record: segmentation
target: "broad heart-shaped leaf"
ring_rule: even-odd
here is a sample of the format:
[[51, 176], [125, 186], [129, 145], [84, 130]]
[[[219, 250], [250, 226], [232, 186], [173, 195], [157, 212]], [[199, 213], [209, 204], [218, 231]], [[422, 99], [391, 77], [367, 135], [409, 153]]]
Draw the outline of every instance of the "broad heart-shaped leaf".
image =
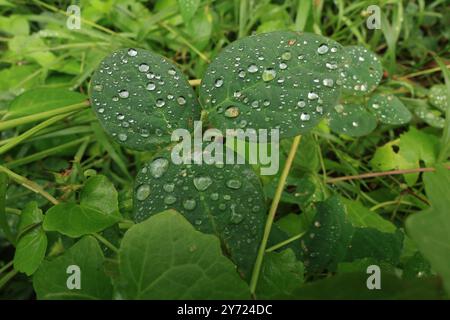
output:
[[387, 124], [397, 125], [407, 123], [411, 120], [411, 114], [401, 101], [397, 97], [393, 95], [389, 95], [375, 94], [370, 99], [368, 103], [369, 108], [377, 117], [380, 122]]
[[55, 109], [69, 106], [74, 104], [81, 103], [87, 99], [86, 96], [78, 92], [70, 91], [64, 88], [38, 88], [27, 91], [13, 100], [10, 105], [4, 119], [10, 119], [30, 115]]
[[200, 96], [202, 108], [208, 112], [208, 120], [217, 128], [223, 130], [228, 128], [279, 129], [280, 139], [307, 132], [315, 126], [326, 112], [335, 104], [340, 94], [340, 87], [335, 83], [339, 76], [339, 69], [344, 65], [344, 58], [342, 54], [342, 46], [334, 41], [318, 35], [285, 31], [279, 31], [251, 36], [234, 42], [222, 51], [210, 65], [202, 81]]
[[365, 272], [354, 272], [340, 274], [321, 280], [312, 282], [298, 288], [290, 295], [283, 298], [292, 299], [327, 300], [339, 299], [360, 300], [386, 299], [393, 300], [418, 299], [441, 299], [439, 283], [434, 279], [417, 279], [409, 281], [402, 280], [392, 274], [381, 273], [381, 290], [369, 290], [367, 287], [367, 279], [370, 275]]
[[375, 89], [382, 78], [383, 72], [382, 66], [377, 56], [372, 52], [361, 46], [348, 46], [343, 49], [347, 62], [340, 74], [340, 80], [342, 83], [342, 88], [344, 93], [361, 96], [361, 95], [365, 95]]
[[180, 11], [181, 14], [185, 23], [187, 23], [191, 20], [198, 8], [200, 3], [200, 0], [177, 0]]
[[98, 175], [88, 179], [80, 195], [80, 204], [72, 203], [63, 203], [56, 205], [48, 210], [45, 216], [44, 223], [44, 229], [48, 231], [57, 231], [65, 235], [72, 237], [76, 237], [100, 231], [118, 222], [121, 218], [118, 207], [118, 196], [113, 184], [104, 176]]
[[432, 269], [442, 277], [447, 294], [450, 295], [450, 269], [449, 265], [450, 257], [450, 216], [449, 212], [450, 204], [450, 200], [448, 194], [450, 183], [450, 172], [446, 169], [442, 167], [438, 167], [435, 172], [425, 173], [424, 177], [426, 193], [431, 203], [431, 208], [419, 213], [411, 215], [406, 221], [406, 227], [409, 234], [416, 243], [424, 257], [430, 261]]
[[14, 258], [14, 269], [29, 275], [33, 274], [39, 266], [42, 260], [44, 259], [47, 247], [47, 237], [41, 225], [43, 218], [42, 212], [38, 207], [36, 202], [30, 202], [22, 211], [20, 218], [18, 232], [19, 230], [19, 239], [17, 243]]
[[366, 108], [357, 104], [339, 104], [333, 107], [329, 114], [329, 120], [330, 128], [335, 132], [341, 134], [345, 134], [353, 137], [357, 137], [366, 135], [373, 131], [376, 127], [377, 123], [375, 116], [366, 110]]
[[256, 293], [256, 297], [259, 299], [275, 299], [289, 294], [303, 283], [304, 279], [304, 271], [303, 264], [299, 261], [297, 261], [295, 254], [290, 248], [279, 253], [275, 252], [270, 252], [265, 254], [264, 260]]
[[168, 209], [176, 209], [201, 232], [214, 234], [221, 240], [226, 252], [236, 264], [246, 278], [250, 275], [261, 239], [265, 217], [265, 199], [259, 179], [250, 166], [245, 164], [223, 165], [173, 164], [169, 152], [161, 154], [141, 169], [136, 177], [134, 200], [135, 221], [140, 222], [152, 215]]
[[[52, 260], [45, 260], [34, 275], [33, 280], [33, 285], [38, 299], [53, 300], [58, 300], [62, 299], [69, 300], [87, 300], [108, 299], [112, 299], [112, 285], [110, 279], [106, 275], [103, 267], [104, 261], [104, 257], [100, 247], [96, 240], [90, 236], [85, 236], [60, 256]], [[78, 274], [80, 277], [80, 289], [72, 288], [71, 284], [77, 283], [74, 279]]]
[[200, 114], [200, 109], [194, 92], [186, 78], [173, 63], [161, 56], [142, 49], [130, 49], [116, 51], [102, 61], [100, 66], [93, 76], [91, 83], [90, 94], [92, 105], [102, 126], [118, 143], [135, 150], [149, 150], [153, 146], [165, 143], [169, 143], [172, 131], [178, 128], [189, 129], [193, 128], [193, 120], [198, 119]]
[[178, 213], [173, 210], [169, 210], [155, 215], [143, 222], [135, 225], [127, 231], [122, 241], [119, 253], [119, 261], [120, 275], [118, 281], [118, 288], [120, 295], [127, 299], [245, 299], [250, 297], [249, 289], [246, 283], [240, 278], [234, 265], [222, 254], [219, 241], [214, 235], [206, 235], [196, 231], [190, 223]]

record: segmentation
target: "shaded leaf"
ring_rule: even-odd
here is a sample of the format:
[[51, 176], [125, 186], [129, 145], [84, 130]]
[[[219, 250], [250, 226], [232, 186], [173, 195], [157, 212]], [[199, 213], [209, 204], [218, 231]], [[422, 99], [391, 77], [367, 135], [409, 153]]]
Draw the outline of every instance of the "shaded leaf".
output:
[[377, 124], [375, 116], [368, 112], [365, 107], [355, 104], [339, 104], [332, 108], [329, 114], [330, 129], [339, 134], [345, 134], [353, 137], [357, 137], [367, 135], [375, 129]]
[[392, 95], [386, 95], [376, 94], [371, 97], [368, 103], [368, 106], [373, 113], [375, 113], [379, 121], [383, 123], [388, 124], [397, 125], [407, 123], [411, 120], [411, 114], [401, 101], [396, 96]]

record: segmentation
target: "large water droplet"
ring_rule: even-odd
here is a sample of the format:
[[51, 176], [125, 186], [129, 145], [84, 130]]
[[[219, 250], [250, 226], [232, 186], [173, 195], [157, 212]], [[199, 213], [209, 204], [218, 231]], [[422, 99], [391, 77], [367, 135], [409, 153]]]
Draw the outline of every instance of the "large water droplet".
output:
[[176, 202], [176, 200], [177, 200], [175, 196], [171, 195], [167, 195], [164, 199], [164, 203], [168, 205], [170, 205]]
[[149, 185], [147, 184], [143, 184], [139, 186], [136, 191], [136, 198], [141, 201], [147, 199], [150, 194], [150, 192], [151, 190]]
[[129, 92], [126, 90], [121, 90], [119, 93], [119, 97], [124, 98], [128, 98], [129, 96]]
[[249, 65], [248, 70], [247, 68], [248, 72], [252, 73], [256, 73], [258, 71], [258, 67], [254, 64], [250, 64], [252, 65]]
[[135, 49], [131, 48], [128, 50], [128, 55], [133, 57], [137, 55], [137, 51]]
[[301, 121], [306, 121], [310, 120], [310, 115], [307, 113], [301, 113], [300, 117]]
[[187, 199], [183, 201], [183, 207], [187, 210], [193, 210], [196, 206], [196, 201], [193, 199]]
[[226, 184], [227, 186], [228, 187], [232, 189], [238, 189], [240, 188], [242, 184], [241, 181], [240, 181], [236, 179], [232, 179], [228, 180]]
[[169, 161], [167, 159], [163, 158], [156, 158], [150, 165], [150, 171], [151, 175], [155, 178], [159, 178], [160, 177], [166, 172], [169, 165]]
[[318, 95], [317, 94], [313, 92], [309, 92], [308, 94], [308, 98], [309, 100], [313, 100], [318, 99]]
[[224, 113], [225, 116], [230, 118], [234, 118], [238, 116], [239, 116], [240, 112], [239, 108], [235, 106], [231, 106], [227, 108]]
[[328, 52], [329, 48], [326, 44], [323, 44], [319, 46], [317, 50], [318, 53], [320, 54], [324, 54]]
[[194, 186], [200, 191], [204, 191], [212, 184], [212, 180], [210, 177], [206, 176], [201, 176], [199, 177], [195, 177], [193, 181], [194, 182]]
[[291, 59], [292, 55], [290, 51], [288, 51], [284, 52], [281, 56], [281, 59], [287, 61]]
[[263, 81], [267, 82], [272, 80], [276, 77], [276, 73], [275, 69], [271, 68], [268, 68], [263, 71], [262, 76]]
[[150, 91], [151, 91], [155, 90], [156, 86], [153, 82], [151, 82], [147, 84], [146, 89]]
[[120, 141], [125, 142], [127, 139], [128, 138], [126, 134], [122, 133], [121, 133], [117, 135], [119, 136], [118, 137]]
[[334, 81], [332, 79], [326, 78], [327, 79], [323, 79], [323, 85], [329, 87], [333, 87]]
[[217, 87], [218, 88], [222, 86], [224, 82], [223, 78], [219, 78], [217, 79], [216, 79], [214, 84], [216, 88]]
[[186, 104], [186, 100], [183, 96], [179, 96], [177, 99], [177, 103], [180, 105], [184, 105]]
[[156, 102], [156, 107], [160, 108], [164, 106], [165, 105], [165, 101], [162, 99], [157, 99]]
[[168, 183], [163, 185], [163, 189], [167, 192], [173, 192], [175, 185], [172, 183]]
[[149, 66], [145, 63], [141, 63], [138, 68], [139, 71], [142, 72], [147, 72], [149, 70]]
[[235, 209], [235, 205], [231, 205], [230, 210], [231, 208], [231, 212], [232, 210], [230, 221], [235, 224], [237, 224], [241, 223], [244, 219], [244, 215], [241, 214], [236, 212]]

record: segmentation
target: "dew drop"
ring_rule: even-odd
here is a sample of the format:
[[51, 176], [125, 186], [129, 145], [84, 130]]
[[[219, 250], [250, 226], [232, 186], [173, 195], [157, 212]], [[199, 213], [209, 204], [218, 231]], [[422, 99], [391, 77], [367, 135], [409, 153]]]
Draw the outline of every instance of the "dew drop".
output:
[[193, 181], [194, 183], [194, 185], [198, 191], [204, 191], [212, 184], [212, 180], [210, 177], [206, 176], [201, 176], [199, 177], [195, 177]]
[[118, 139], [123, 142], [125, 142], [127, 139], [128, 138], [126, 134], [122, 133], [121, 133], [119, 134], [118, 135]]
[[135, 49], [131, 48], [128, 50], [128, 55], [133, 57], [137, 55], [137, 51]]
[[224, 82], [223, 78], [219, 78], [217, 79], [216, 79], [214, 84], [216, 88], [217, 87], [218, 88], [222, 86]]
[[229, 180], [228, 180], [226, 184], [227, 186], [228, 187], [232, 189], [239, 189], [242, 185], [241, 181], [240, 181], [236, 179], [231, 179]]
[[129, 96], [129, 92], [126, 90], [121, 90], [119, 93], [119, 97], [122, 98], [128, 98]]
[[160, 177], [166, 172], [169, 165], [169, 161], [167, 159], [163, 158], [156, 158], [150, 165], [150, 171], [151, 175], [155, 178], [159, 178]]
[[237, 118], [235, 117], [239, 116], [240, 112], [239, 108], [235, 106], [230, 106], [225, 110], [224, 115], [229, 118]]
[[252, 64], [248, 67], [247, 71], [251, 73], [255, 73], [259, 70], [257, 66], [254, 64]]
[[160, 108], [164, 106], [165, 105], [165, 101], [162, 99], [157, 99], [156, 102], [156, 107]]
[[323, 44], [319, 46], [317, 50], [318, 53], [320, 54], [324, 54], [328, 52], [329, 48], [326, 44]]
[[171, 195], [167, 195], [164, 199], [164, 203], [168, 205], [170, 205], [176, 202], [176, 200], [177, 200], [175, 196]]
[[193, 199], [187, 199], [183, 201], [183, 207], [187, 210], [193, 210], [196, 206], [196, 201]]
[[290, 51], [288, 51], [284, 52], [281, 56], [281, 59], [287, 61], [289, 61], [291, 59], [292, 55]]
[[310, 115], [307, 113], [301, 113], [300, 117], [301, 121], [306, 121], [310, 120]]
[[143, 184], [139, 186], [136, 191], [136, 198], [141, 201], [147, 199], [150, 194], [150, 192], [151, 190], [149, 185], [147, 184]]
[[329, 87], [333, 87], [334, 83], [334, 81], [332, 79], [328, 78], [324, 79], [323, 80], [323, 85]]
[[317, 94], [313, 92], [309, 92], [308, 94], [308, 98], [309, 100], [313, 100], [318, 99], [318, 95]]
[[138, 68], [139, 71], [142, 72], [147, 72], [149, 70], [149, 66], [145, 63], [141, 63]]
[[146, 89], [150, 91], [151, 91], [155, 90], [156, 86], [153, 82], [151, 82], [147, 84]]
[[179, 96], [177, 99], [177, 103], [180, 105], [184, 105], [186, 104], [186, 100], [183, 96]]
[[262, 76], [263, 81], [267, 82], [272, 80], [276, 77], [276, 73], [275, 69], [271, 68], [268, 68], [263, 71]]

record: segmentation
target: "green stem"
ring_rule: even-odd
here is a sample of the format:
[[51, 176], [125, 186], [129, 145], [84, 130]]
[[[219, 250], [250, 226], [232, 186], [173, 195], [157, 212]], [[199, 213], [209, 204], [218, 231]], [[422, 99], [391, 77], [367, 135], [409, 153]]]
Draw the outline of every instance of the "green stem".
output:
[[12, 278], [19, 272], [13, 269], [9, 272], [2, 278], [0, 280], [0, 290], [2, 289], [4, 285], [6, 285], [8, 281], [12, 279]]
[[6, 264], [2, 267], [0, 269], [0, 274], [1, 274], [11, 267], [12, 266], [13, 266], [14, 261], [12, 260]]
[[97, 233], [93, 233], [92, 235], [99, 241], [111, 250], [117, 254], [119, 251], [117, 247], [116, 247], [106, 239]]
[[13, 244], [15, 243], [13, 234], [8, 223], [8, 221], [6, 215], [6, 195], [8, 184], [8, 176], [4, 173], [0, 173], [0, 228], [3, 229], [4, 234], [6, 238], [9, 242]]
[[281, 174], [275, 194], [270, 208], [265, 227], [263, 236], [254, 267], [250, 284], [250, 290], [252, 295], [254, 296], [256, 289], [258, 281], [267, 244], [271, 229], [275, 216], [278, 205], [280, 201], [281, 197], [286, 181], [288, 175], [301, 139], [301, 135], [297, 135], [294, 139], [291, 146], [285, 165]]
[[19, 118], [0, 122], [0, 131], [12, 128], [25, 124], [38, 121], [44, 119], [52, 117], [58, 115], [82, 109], [87, 107], [91, 104], [87, 100], [83, 102], [71, 105], [64, 107], [51, 110]]
[[17, 183], [21, 184], [21, 185], [30, 190], [41, 195], [55, 205], [59, 203], [59, 201], [57, 200], [51, 195], [44, 190], [41, 186], [30, 180], [12, 171], [4, 166], [0, 165], [0, 172], [4, 172], [5, 173], [13, 180]]
[[270, 247], [265, 251], [266, 253], [274, 251], [291, 243], [296, 240], [300, 239], [306, 232], [304, 232], [297, 235], [287, 239], [277, 244]]

